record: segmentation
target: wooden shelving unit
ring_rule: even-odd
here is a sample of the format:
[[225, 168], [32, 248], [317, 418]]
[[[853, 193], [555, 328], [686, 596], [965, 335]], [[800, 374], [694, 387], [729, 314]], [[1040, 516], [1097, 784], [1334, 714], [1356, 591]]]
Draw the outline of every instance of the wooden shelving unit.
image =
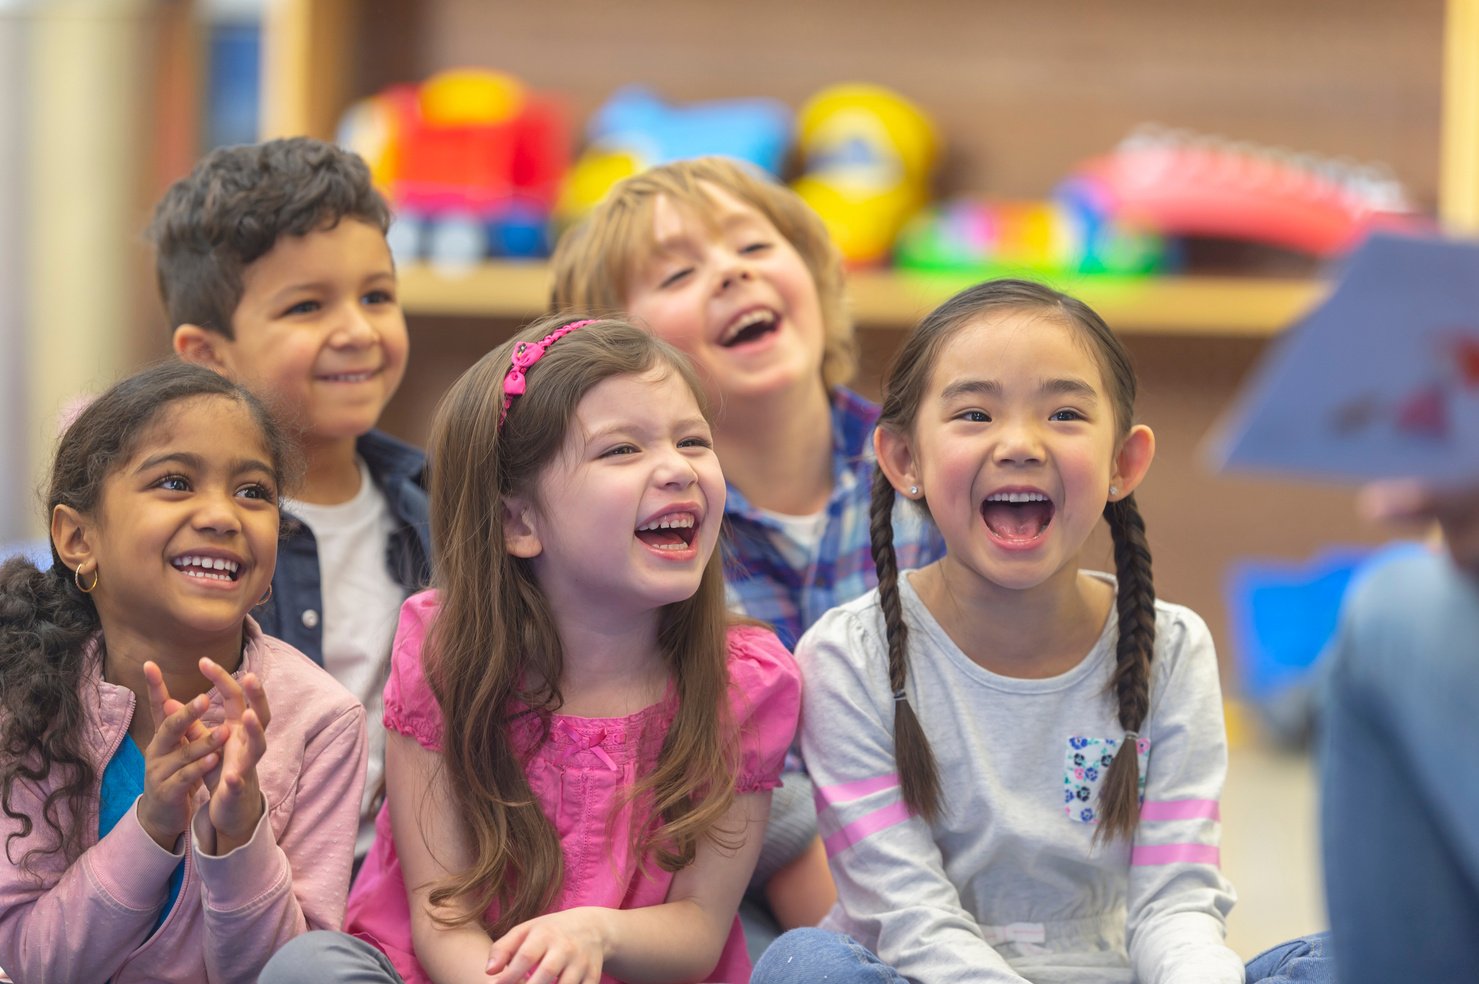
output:
[[[265, 136], [302, 133], [331, 138], [339, 115], [352, 99], [452, 66], [481, 65], [508, 72], [534, 87], [566, 94], [571, 120], [584, 121], [621, 85], [641, 80], [674, 101], [765, 95], [795, 107], [827, 84], [861, 79], [893, 87], [929, 110], [949, 148], [936, 184], [940, 194], [984, 192], [1006, 198], [1042, 198], [1073, 165], [1104, 151], [1140, 123], [1152, 122], [1325, 156], [1386, 162], [1414, 195], [1456, 231], [1479, 232], [1479, 0], [1351, 0], [1340, 5], [1244, 0], [1237, 4], [1191, 4], [1168, 0], [1059, 0], [1017, 5], [944, 0], [902, 5], [893, 0], [754, 0], [743, 10], [682, 0], [646, 0], [638, 6], [569, 0], [553, 15], [547, 5], [491, 4], [481, 0], [273, 0], [265, 46], [274, 82], [264, 97]], [[1142, 492], [1160, 593], [1202, 612], [1225, 654], [1229, 691], [1237, 690], [1235, 642], [1224, 595], [1227, 572], [1241, 558], [1305, 560], [1329, 547], [1381, 540], [1386, 532], [1358, 523], [1349, 490], [1210, 473], [1200, 453], [1202, 440], [1275, 334], [1318, 302], [1329, 286], [1320, 280], [1190, 276], [1124, 281], [1060, 278], [1055, 285], [1088, 301], [1127, 339], [1142, 379], [1138, 413], [1158, 434], [1157, 461]], [[432, 408], [446, 385], [508, 332], [547, 307], [548, 272], [541, 263], [493, 262], [453, 275], [412, 264], [401, 271], [401, 297], [414, 329], [411, 372], [385, 417], [387, 428], [414, 441], [424, 440]], [[881, 270], [853, 272], [849, 291], [864, 358], [857, 387], [870, 393], [904, 330], [963, 283]], [[1106, 544], [1090, 544], [1086, 565], [1112, 567]]]
[[[1299, 279], [1220, 277], [1152, 277], [1137, 279], [1080, 278], [1059, 285], [1085, 300], [1119, 330], [1136, 335], [1239, 336], [1262, 338], [1278, 332], [1318, 302], [1327, 288], [1322, 282]], [[463, 270], [439, 271], [421, 263], [400, 270], [401, 301], [409, 315], [525, 320], [546, 310], [550, 288], [547, 267], [538, 262], [490, 262]], [[862, 327], [908, 326], [971, 280], [967, 278], [904, 274], [885, 270], [860, 270], [849, 274], [849, 294], [855, 321]]]

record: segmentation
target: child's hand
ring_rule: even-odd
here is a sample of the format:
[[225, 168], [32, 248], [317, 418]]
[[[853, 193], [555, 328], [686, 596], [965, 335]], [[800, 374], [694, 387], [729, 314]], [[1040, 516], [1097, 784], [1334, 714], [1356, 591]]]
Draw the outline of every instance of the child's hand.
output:
[[598, 984], [605, 956], [600, 908], [582, 907], [547, 914], [517, 925], [492, 945], [486, 970], [492, 984], [515, 984], [526, 980], [531, 984]]
[[198, 720], [210, 704], [203, 694], [184, 704], [170, 697], [158, 665], [148, 660], [143, 667], [149, 698], [149, 710], [155, 733], [145, 749], [145, 788], [138, 806], [138, 818], [145, 831], [165, 850], [173, 851], [175, 843], [188, 825], [192, 809], [193, 796], [204, 780], [220, 763], [219, 751], [227, 737], [224, 729], [208, 729]]
[[255, 767], [267, 749], [265, 731], [270, 718], [265, 689], [253, 673], [244, 674], [239, 684], [225, 669], [209, 659], [202, 658], [199, 664], [202, 673], [222, 695], [226, 720], [222, 727], [229, 732], [221, 754], [219, 770], [207, 775], [205, 781], [211, 792], [209, 816], [217, 838], [215, 854], [225, 854], [249, 840], [262, 815], [264, 807]]

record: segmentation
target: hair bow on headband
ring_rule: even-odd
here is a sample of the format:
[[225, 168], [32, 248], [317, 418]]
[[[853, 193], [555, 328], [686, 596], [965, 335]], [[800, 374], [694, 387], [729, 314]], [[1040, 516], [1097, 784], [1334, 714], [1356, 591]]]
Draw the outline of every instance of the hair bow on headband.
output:
[[563, 336], [592, 323], [593, 318], [569, 323], [558, 328], [537, 342], [520, 342], [515, 348], [511, 358], [511, 364], [505, 375], [503, 384], [504, 396], [499, 422], [499, 429], [503, 426], [514, 397], [525, 395], [527, 384], [527, 373], [544, 355], [549, 346]]

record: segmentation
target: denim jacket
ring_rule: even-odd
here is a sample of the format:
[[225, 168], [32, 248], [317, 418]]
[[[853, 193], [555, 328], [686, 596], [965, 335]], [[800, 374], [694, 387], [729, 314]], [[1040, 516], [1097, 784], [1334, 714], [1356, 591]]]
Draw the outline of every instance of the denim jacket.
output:
[[[425, 457], [422, 451], [375, 429], [358, 438], [355, 451], [363, 458], [398, 525], [386, 546], [386, 562], [392, 577], [405, 589], [407, 596], [429, 584], [430, 554], [428, 501], [423, 479]], [[284, 511], [284, 530], [280, 542], [270, 601], [252, 613], [265, 634], [284, 640], [322, 666], [322, 584], [316, 540], [309, 527]]]

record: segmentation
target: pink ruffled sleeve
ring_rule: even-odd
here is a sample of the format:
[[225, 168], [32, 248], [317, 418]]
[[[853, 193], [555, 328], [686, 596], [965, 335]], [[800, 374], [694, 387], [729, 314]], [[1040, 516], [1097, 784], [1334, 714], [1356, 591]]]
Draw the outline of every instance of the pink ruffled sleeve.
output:
[[794, 739], [799, 719], [800, 697], [800, 674], [792, 656], [770, 629], [751, 626], [734, 626], [728, 632], [728, 651], [732, 719], [740, 736], [741, 756], [736, 785], [737, 792], [746, 793], [772, 789], [778, 786], [784, 758]]
[[425, 677], [422, 660], [423, 645], [438, 610], [437, 594], [433, 591], [425, 591], [412, 596], [403, 603], [393, 645], [390, 673], [384, 689], [384, 724], [387, 729], [414, 738], [427, 749], [440, 752], [443, 733], [443, 721], [438, 703]]

